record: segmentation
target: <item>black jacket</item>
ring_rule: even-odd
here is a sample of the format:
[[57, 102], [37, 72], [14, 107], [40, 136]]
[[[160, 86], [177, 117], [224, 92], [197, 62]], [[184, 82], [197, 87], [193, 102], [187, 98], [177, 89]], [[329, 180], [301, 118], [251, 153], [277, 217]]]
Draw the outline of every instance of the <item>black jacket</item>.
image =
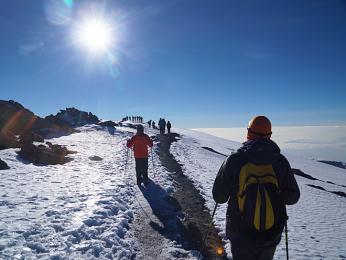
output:
[[267, 240], [268, 243], [277, 244], [280, 242], [283, 226], [273, 231], [277, 234], [268, 234], [265, 238], [250, 231], [243, 226], [240, 218], [237, 201], [236, 194], [238, 190], [240, 169], [247, 163], [252, 163], [257, 165], [272, 164], [275, 173], [277, 177], [282, 196], [285, 204], [290, 205], [294, 204], [299, 200], [300, 194], [299, 188], [293, 174], [289, 163], [285, 157], [280, 152], [280, 148], [271, 139], [259, 139], [245, 142], [241, 148], [235, 153], [231, 155], [225, 160], [220, 169], [214, 182], [213, 191], [213, 198], [218, 203], [224, 203], [228, 201], [228, 207], [226, 219], [226, 229], [227, 237], [232, 240]]

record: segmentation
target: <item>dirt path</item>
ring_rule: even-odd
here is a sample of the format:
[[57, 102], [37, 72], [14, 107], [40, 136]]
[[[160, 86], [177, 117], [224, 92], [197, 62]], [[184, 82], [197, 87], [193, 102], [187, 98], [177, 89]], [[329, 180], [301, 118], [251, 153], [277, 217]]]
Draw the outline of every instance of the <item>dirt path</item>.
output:
[[[223, 250], [223, 245], [216, 229], [211, 227], [204, 246], [203, 239], [211, 221], [211, 214], [205, 205], [205, 201], [193, 184], [183, 173], [181, 166], [174, 158], [169, 150], [172, 142], [176, 141], [177, 134], [169, 135], [158, 135], [154, 138], [158, 141], [158, 145], [155, 150], [163, 166], [166, 168], [174, 182], [176, 191], [172, 194], [168, 194], [155, 180], [149, 180], [148, 187], [134, 187], [135, 191], [135, 203], [137, 208], [132, 225], [132, 233], [137, 242], [134, 245], [134, 253], [132, 259], [150, 260], [151, 259], [186, 259], [191, 257], [186, 250], [194, 250], [199, 251], [203, 248], [203, 259], [225, 259], [225, 255], [217, 256], [216, 249], [221, 247]], [[134, 171], [134, 162], [129, 170]]]
[[178, 134], [173, 134], [169, 135], [157, 135], [156, 137], [159, 142], [156, 152], [160, 159], [163, 166], [170, 172], [172, 177], [176, 184], [176, 192], [172, 194], [172, 199], [175, 203], [183, 216], [180, 229], [183, 240], [185, 240], [184, 248], [190, 250], [196, 250], [200, 251], [204, 247], [203, 252], [204, 259], [225, 259], [226, 255], [217, 256], [216, 252], [217, 248], [223, 248], [222, 239], [218, 236], [218, 232], [213, 225], [210, 229], [208, 237], [204, 245], [203, 244], [203, 239], [211, 221], [211, 213], [205, 205], [205, 201], [193, 184], [193, 182], [184, 174], [180, 164], [176, 161], [174, 157], [170, 152], [170, 145], [177, 140]]

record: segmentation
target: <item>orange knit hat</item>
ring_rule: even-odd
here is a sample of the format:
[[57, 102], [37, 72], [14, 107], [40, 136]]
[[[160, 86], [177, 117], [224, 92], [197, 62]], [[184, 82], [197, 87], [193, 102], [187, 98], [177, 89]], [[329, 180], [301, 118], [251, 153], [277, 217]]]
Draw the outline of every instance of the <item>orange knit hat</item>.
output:
[[267, 117], [263, 116], [256, 116], [250, 120], [248, 126], [247, 140], [251, 140], [265, 138], [270, 138], [272, 133], [271, 130], [271, 124], [270, 120]]

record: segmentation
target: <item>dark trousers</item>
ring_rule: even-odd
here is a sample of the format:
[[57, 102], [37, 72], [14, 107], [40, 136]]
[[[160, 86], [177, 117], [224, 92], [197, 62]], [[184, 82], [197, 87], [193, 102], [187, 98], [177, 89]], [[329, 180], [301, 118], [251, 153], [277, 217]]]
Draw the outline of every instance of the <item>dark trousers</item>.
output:
[[137, 184], [139, 184], [143, 181], [146, 184], [148, 181], [148, 158], [137, 158], [135, 159], [136, 163], [136, 170]]
[[272, 260], [274, 256], [276, 248], [276, 246], [266, 247], [257, 247], [255, 246], [251, 247], [251, 245], [245, 246], [237, 246], [233, 244], [232, 246], [231, 244], [231, 248], [233, 259], [234, 260]]

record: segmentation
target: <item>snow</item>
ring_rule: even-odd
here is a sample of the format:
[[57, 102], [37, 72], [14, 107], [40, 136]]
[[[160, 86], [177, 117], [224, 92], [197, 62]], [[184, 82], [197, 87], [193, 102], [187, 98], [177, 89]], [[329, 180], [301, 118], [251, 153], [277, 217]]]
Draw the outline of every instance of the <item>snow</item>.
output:
[[[53, 143], [57, 143], [77, 152], [71, 156], [74, 160], [64, 165], [44, 166], [37, 166], [18, 160], [16, 149], [0, 150], [0, 157], [7, 162], [12, 169], [0, 172], [0, 258], [34, 258], [38, 256], [45, 258], [62, 259], [66, 257], [74, 259], [101, 257], [111, 259], [130, 259], [135, 254], [134, 250], [136, 243], [135, 238], [131, 236], [130, 226], [135, 214], [140, 210], [134, 196], [143, 196], [135, 184], [133, 159], [129, 153], [127, 167], [125, 166], [127, 157], [125, 144], [127, 139], [133, 134], [132, 129], [126, 128], [118, 129], [112, 136], [105, 127], [95, 126], [79, 127], [80, 133], [49, 140]], [[155, 178], [163, 188], [169, 192], [173, 192], [172, 183], [162, 175]], [[177, 250], [170, 241], [162, 241], [169, 255]], [[158, 171], [164, 171], [159, 164], [158, 158], [154, 157], [154, 163]], [[103, 161], [93, 161], [88, 158], [94, 156], [102, 157]]]
[[[22, 161], [16, 154], [17, 149], [0, 150], [0, 158], [7, 162], [11, 169], [0, 171], [0, 259], [33, 259], [37, 258], [64, 259], [196, 259], [199, 253], [184, 250], [175, 240], [149, 228], [151, 220], [161, 227], [163, 224], [155, 213], [155, 201], [175, 191], [173, 181], [155, 153], [149, 162], [149, 176], [152, 181], [152, 189], [140, 190], [135, 183], [135, 173], [133, 156], [124, 145], [136, 130], [126, 127], [117, 127], [114, 132], [105, 127], [90, 125], [78, 128], [81, 132], [66, 136], [50, 139], [51, 142], [66, 146], [77, 153], [70, 155], [74, 160], [63, 165], [41, 166]], [[346, 259], [346, 226], [345, 219], [346, 215], [345, 198], [332, 193], [331, 191], [346, 192], [346, 170], [288, 153], [284, 153], [293, 168], [297, 168], [317, 179], [313, 180], [298, 176], [296, 178], [301, 190], [301, 199], [297, 204], [288, 207], [289, 218], [289, 241], [290, 255], [292, 259]], [[215, 205], [211, 193], [213, 182], [219, 168], [227, 155], [237, 150], [241, 144], [199, 132], [185, 129], [171, 129], [181, 135], [181, 139], [171, 145], [171, 152], [181, 164], [185, 175], [189, 177], [205, 199], [211, 213]], [[215, 224], [220, 229], [220, 236], [225, 239], [225, 226], [226, 204], [218, 206], [214, 220]], [[151, 231], [150, 238], [155, 245], [159, 245], [159, 250], [154, 249], [146, 251], [141, 248], [143, 241], [138, 240], [138, 231], [145, 237]], [[285, 246], [282, 240], [276, 252], [275, 259], [283, 259], [285, 255]], [[156, 135], [159, 131], [145, 128], [150, 136]], [[226, 241], [226, 251], [230, 257], [230, 243]], [[317, 189], [306, 184], [322, 187], [326, 190]], [[90, 160], [94, 156], [99, 156], [102, 160]]]
[[[296, 176], [301, 192], [301, 197], [298, 203], [292, 206], [288, 206], [289, 223], [288, 226], [289, 245], [290, 255], [292, 259], [331, 259], [346, 258], [346, 249], [344, 245], [346, 244], [346, 225], [345, 221], [346, 213], [345, 202], [346, 204], [346, 198], [334, 194], [326, 191], [338, 191], [346, 192], [346, 170], [301, 157], [288, 154], [285, 154], [293, 168], [297, 168], [319, 180], [311, 180], [298, 176]], [[171, 152], [182, 165], [183, 163], [184, 173], [196, 183], [196, 187], [200, 190], [202, 195], [206, 199], [206, 203], [211, 213], [215, 205], [211, 194], [213, 182], [219, 168], [226, 157], [200, 147], [207, 146], [219, 152], [230, 150], [236, 150], [241, 144], [216, 137], [209, 136], [196, 131], [183, 129], [173, 129], [178, 133], [182, 133], [182, 138], [171, 146]], [[214, 220], [215, 225], [219, 228], [221, 235], [227, 244], [226, 249], [227, 254], [231, 255], [229, 242], [226, 241], [225, 234], [225, 220], [227, 205], [223, 204], [218, 206]], [[285, 245], [283, 239], [276, 250], [275, 259], [283, 259], [285, 256]], [[311, 184], [325, 188], [325, 192], [306, 185]], [[336, 184], [327, 183], [327, 181], [331, 182]]]

